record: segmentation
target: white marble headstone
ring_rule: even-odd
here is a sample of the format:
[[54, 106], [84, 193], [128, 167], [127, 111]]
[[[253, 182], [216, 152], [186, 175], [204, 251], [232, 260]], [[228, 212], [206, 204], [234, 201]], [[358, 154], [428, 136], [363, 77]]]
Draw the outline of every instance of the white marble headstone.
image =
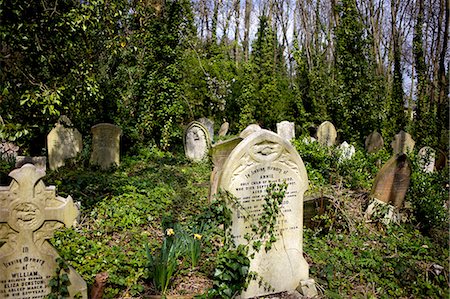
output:
[[341, 162], [351, 159], [355, 153], [355, 148], [354, 146], [349, 144], [345, 141], [339, 146], [340, 155], [338, 161]]
[[428, 146], [425, 146], [420, 149], [418, 153], [418, 163], [420, 167], [424, 172], [429, 173], [433, 172], [434, 170], [436, 158], [436, 151], [432, 148]]
[[184, 137], [184, 142], [185, 154], [188, 159], [192, 161], [197, 162], [204, 160], [207, 156], [211, 143], [210, 137], [207, 129], [200, 122], [192, 121], [188, 126], [185, 132]]
[[295, 126], [294, 122], [285, 121], [281, 121], [283, 122], [277, 123], [277, 133], [282, 137], [288, 140], [289, 141], [295, 138]]

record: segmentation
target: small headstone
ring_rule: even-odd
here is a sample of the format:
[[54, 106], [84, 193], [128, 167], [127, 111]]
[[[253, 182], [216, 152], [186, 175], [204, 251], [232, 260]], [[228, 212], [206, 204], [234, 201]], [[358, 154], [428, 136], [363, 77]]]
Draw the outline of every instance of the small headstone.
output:
[[406, 154], [413, 151], [415, 143], [416, 142], [412, 139], [411, 135], [403, 131], [401, 131], [397, 134], [396, 134], [390, 146], [394, 149], [393, 150], [394, 155], [405, 153]]
[[433, 172], [435, 167], [436, 153], [436, 152], [433, 148], [426, 146], [420, 149], [418, 153], [418, 162], [419, 166], [424, 172], [429, 173]]
[[10, 161], [14, 162], [18, 154], [19, 148], [19, 147], [14, 144], [9, 142], [4, 141], [0, 143], [0, 159], [4, 160], [5, 161]]
[[277, 123], [277, 132], [281, 137], [286, 139], [289, 141], [293, 139], [295, 139], [295, 124], [292, 122], [287, 121], [283, 121], [279, 123]]
[[351, 159], [355, 153], [355, 148], [354, 146], [349, 144], [345, 141], [339, 146], [340, 155], [338, 159], [338, 160], [341, 164], [343, 161]]
[[223, 169], [223, 165], [226, 160], [232, 151], [243, 139], [239, 137], [236, 137], [231, 139], [224, 141], [219, 142], [212, 146], [211, 151], [212, 161], [214, 166], [210, 178], [210, 187], [209, 198], [210, 202], [213, 198], [211, 197], [218, 192], [218, 188], [219, 178], [221, 173]]
[[101, 123], [92, 127], [91, 131], [93, 135], [92, 140], [92, 151], [90, 161], [91, 164], [100, 166], [100, 168], [104, 170], [109, 168], [114, 165], [120, 165], [120, 138], [122, 134], [122, 130], [117, 126], [112, 124], [106, 123]]
[[228, 131], [229, 127], [229, 123], [224, 119], [224, 121], [221, 126], [218, 133], [219, 136], [222, 137], [226, 135]]
[[331, 122], [327, 121], [324, 121], [319, 127], [317, 131], [318, 142], [322, 145], [330, 147], [336, 143], [337, 134], [336, 130], [334, 126]]
[[[5, 243], [0, 249], [0, 290], [1, 298], [43, 298], [51, 292], [49, 281], [56, 273], [58, 253], [47, 240], [51, 238], [55, 230], [64, 226], [71, 227], [79, 212], [70, 197], [64, 198], [56, 195], [54, 186], [46, 187], [42, 180], [46, 172], [37, 169], [34, 165], [27, 164], [18, 169], [13, 170], [10, 175], [13, 179], [9, 187], [0, 186], [0, 240]], [[70, 266], [68, 275], [70, 283], [68, 288], [71, 298], [78, 294], [83, 298], [87, 298], [87, 286], [84, 280]]]
[[38, 170], [45, 172], [46, 170], [46, 157], [44, 156], [38, 156], [34, 157], [26, 156], [16, 156], [15, 168], [20, 168], [24, 165], [27, 164], [31, 164], [35, 165]]
[[251, 124], [245, 128], [240, 134], [239, 137], [243, 138], [243, 139], [255, 132], [261, 130], [261, 127], [257, 124]]
[[445, 168], [448, 164], [448, 160], [447, 155], [444, 151], [440, 150], [439, 151], [438, 156], [436, 161], [435, 163], [435, 167], [437, 171], [439, 171]]
[[[47, 143], [49, 162], [49, 166], [51, 170], [55, 170], [65, 165], [65, 161], [68, 159], [74, 158], [81, 152], [82, 148], [82, 136], [76, 128], [69, 128], [65, 127], [61, 119], [56, 125], [50, 132], [47, 137]], [[65, 118], [65, 122], [70, 124], [70, 120], [66, 119]]]
[[384, 141], [381, 134], [379, 133], [375, 130], [366, 138], [365, 143], [365, 147], [368, 153], [375, 153], [379, 151], [380, 149], [384, 147]]
[[[295, 149], [287, 140], [268, 130], [259, 130], [248, 136], [237, 145], [225, 161], [219, 181], [219, 187], [232, 193], [239, 200], [239, 205], [232, 205], [228, 206], [232, 211], [232, 221], [231, 236], [236, 244], [248, 244], [244, 237], [248, 233], [252, 234], [251, 227], [252, 223], [258, 225], [256, 220], [262, 212], [266, 190], [270, 183], [279, 183], [286, 182], [288, 186], [281, 207], [282, 212], [278, 216], [275, 232], [277, 240], [267, 252], [263, 248], [258, 252], [253, 252], [251, 248], [249, 254], [256, 253], [250, 264], [250, 271], [254, 271], [274, 289], [269, 291], [255, 281], [251, 281], [245, 291], [241, 294], [241, 298], [248, 298], [286, 291], [292, 291], [296, 289], [300, 282], [308, 279], [309, 267], [303, 255], [303, 195], [308, 185], [308, 180], [306, 170], [301, 158]], [[259, 241], [256, 236], [250, 242]]]
[[198, 120], [198, 122], [199, 122], [207, 129], [210, 137], [210, 140], [213, 140], [214, 138], [214, 121], [211, 120], [207, 118], [203, 117]]
[[188, 159], [192, 161], [197, 162], [204, 160], [207, 156], [211, 143], [209, 134], [206, 128], [199, 122], [193, 121], [188, 126], [185, 132], [184, 137], [184, 144], [185, 154]]
[[318, 141], [313, 137], [306, 137], [304, 138], [303, 138], [302, 142], [305, 144], [310, 144]]
[[401, 154], [399, 155], [395, 155], [387, 161], [385, 165], [381, 168], [374, 181], [371, 193], [371, 197], [398, 208], [402, 207], [407, 190], [409, 186], [411, 174], [411, 164], [406, 154]]

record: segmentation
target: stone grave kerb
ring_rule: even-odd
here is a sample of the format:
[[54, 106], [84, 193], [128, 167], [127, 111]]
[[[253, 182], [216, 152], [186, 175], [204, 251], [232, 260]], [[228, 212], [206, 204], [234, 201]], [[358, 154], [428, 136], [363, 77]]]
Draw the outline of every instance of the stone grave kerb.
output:
[[[71, 227], [79, 213], [71, 197], [64, 198], [56, 195], [55, 186], [46, 186], [42, 180], [45, 175], [45, 171], [40, 170], [31, 164], [26, 164], [19, 169], [15, 169], [9, 174], [13, 179], [9, 186], [0, 186], [0, 240], [6, 243], [0, 249], [0, 291], [9, 295], [10, 288], [3, 282], [12, 278], [33, 276], [32, 280], [41, 281], [43, 292], [49, 292], [48, 282], [55, 271], [56, 259], [59, 255], [47, 240], [51, 238], [55, 230], [63, 226]], [[87, 298], [87, 289], [86, 284], [72, 268], [69, 274], [72, 284], [69, 288], [69, 292], [73, 289], [76, 293], [81, 292], [83, 298]], [[18, 295], [25, 295], [16, 293], [17, 298], [26, 298]]]
[[[289, 290], [295, 290], [301, 281], [308, 280], [309, 272], [309, 267], [303, 256], [303, 195], [308, 187], [308, 179], [304, 164], [300, 156], [290, 142], [273, 132], [263, 129], [250, 134], [238, 144], [230, 154], [223, 166], [223, 170], [220, 175], [219, 184], [220, 189], [228, 191], [237, 197], [236, 192], [241, 184], [240, 179], [252, 176], [262, 169], [269, 170], [276, 173], [280, 170], [280, 178], [277, 182], [282, 183], [286, 177], [293, 180], [288, 182], [287, 194], [291, 193], [291, 197], [286, 196], [284, 202], [288, 202], [290, 211], [280, 214], [279, 223], [287, 223], [281, 225], [280, 235], [269, 252], [261, 251], [255, 254], [255, 258], [251, 260], [250, 271], [255, 271], [274, 288], [274, 292], [265, 291], [254, 281], [250, 282], [249, 287], [241, 294], [241, 298], [249, 298]], [[231, 235], [237, 245], [246, 243], [244, 233], [250, 226], [245, 221], [248, 213], [231, 206], [232, 212], [232, 220]]]

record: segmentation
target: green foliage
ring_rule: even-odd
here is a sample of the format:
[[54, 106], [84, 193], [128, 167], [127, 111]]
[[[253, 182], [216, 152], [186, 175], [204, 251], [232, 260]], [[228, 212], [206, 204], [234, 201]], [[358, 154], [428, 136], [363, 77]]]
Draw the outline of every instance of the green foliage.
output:
[[[61, 258], [59, 256], [56, 260], [57, 265], [56, 270], [55, 276], [52, 277], [49, 282], [50, 294], [46, 295], [45, 299], [61, 299], [68, 298], [70, 295], [68, 289], [71, 283], [68, 275], [69, 271], [69, 267], [65, 261]], [[81, 298], [81, 294], [75, 294], [74, 298]]]

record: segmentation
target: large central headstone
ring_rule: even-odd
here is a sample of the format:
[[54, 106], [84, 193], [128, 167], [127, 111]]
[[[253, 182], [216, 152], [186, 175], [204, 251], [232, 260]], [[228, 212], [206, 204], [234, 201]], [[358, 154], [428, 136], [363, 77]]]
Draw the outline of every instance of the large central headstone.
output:
[[188, 159], [192, 161], [197, 162], [201, 161], [207, 157], [209, 149], [211, 145], [211, 138], [207, 129], [204, 125], [196, 121], [192, 121], [187, 127], [184, 136], [184, 142], [185, 154]]
[[[19, 169], [14, 170], [9, 174], [13, 179], [9, 187], [0, 186], [0, 240], [6, 242], [0, 249], [0, 298], [14, 299], [43, 298], [52, 291], [49, 285], [50, 280], [56, 273], [58, 253], [47, 240], [51, 238], [55, 230], [63, 226], [71, 227], [79, 212], [71, 197], [65, 198], [56, 195], [54, 186], [46, 187], [42, 180], [46, 172], [38, 170], [33, 164], [26, 164]], [[68, 274], [70, 282], [69, 291], [71, 299], [78, 293], [83, 298], [87, 298], [87, 287], [85, 282], [71, 267]]]
[[299, 286], [300, 282], [308, 279], [309, 266], [303, 256], [302, 244], [303, 230], [303, 195], [308, 186], [307, 174], [302, 159], [291, 144], [287, 140], [268, 130], [259, 130], [249, 135], [234, 148], [225, 163], [219, 181], [219, 187], [232, 193], [240, 203], [240, 207], [230, 206], [233, 213], [231, 234], [236, 244], [246, 244], [244, 237], [247, 233], [251, 233], [251, 226], [262, 212], [266, 190], [270, 183], [279, 183], [286, 182], [288, 185], [282, 205], [281, 212], [277, 220], [276, 233], [277, 241], [272, 245], [272, 249], [267, 252], [262, 248], [251, 261], [250, 270], [258, 273], [274, 290], [270, 291], [259, 285], [257, 281], [251, 281], [246, 291], [241, 294], [241, 298], [247, 298], [285, 291], [295, 290]]
[[91, 164], [100, 166], [101, 169], [107, 169], [112, 166], [120, 164], [120, 138], [122, 134], [122, 130], [117, 126], [112, 124], [106, 123], [101, 123], [92, 127], [91, 131], [93, 135], [92, 144], [92, 151], [90, 160]]
[[332, 123], [328, 121], [324, 121], [318, 128], [317, 132], [318, 142], [323, 145], [328, 147], [336, 144], [337, 133], [336, 129]]

